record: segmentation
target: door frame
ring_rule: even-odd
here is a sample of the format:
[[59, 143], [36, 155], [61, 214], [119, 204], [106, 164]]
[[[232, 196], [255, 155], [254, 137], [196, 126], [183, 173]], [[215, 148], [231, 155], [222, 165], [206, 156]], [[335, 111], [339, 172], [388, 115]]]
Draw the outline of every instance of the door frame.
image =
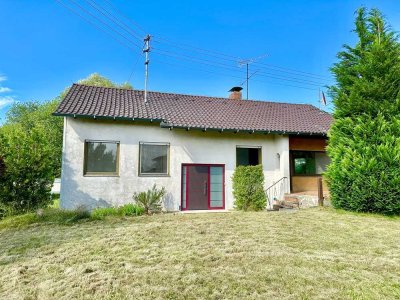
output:
[[[189, 207], [189, 173], [186, 169], [186, 204], [186, 208], [182, 208], [183, 196], [183, 180], [182, 182], [183, 167], [203, 166], [207, 166], [208, 168], [208, 186], [207, 191], [208, 195], [208, 209], [206, 210], [224, 210], [225, 208], [225, 164], [216, 164], [194, 163], [182, 163], [181, 166], [181, 200], [180, 205], [181, 211], [185, 211], [190, 210]], [[222, 193], [222, 206], [220, 207], [211, 207], [210, 204], [211, 199], [210, 196], [210, 167], [222, 167], [223, 172], [222, 174], [223, 180], [222, 185], [223, 189]]]

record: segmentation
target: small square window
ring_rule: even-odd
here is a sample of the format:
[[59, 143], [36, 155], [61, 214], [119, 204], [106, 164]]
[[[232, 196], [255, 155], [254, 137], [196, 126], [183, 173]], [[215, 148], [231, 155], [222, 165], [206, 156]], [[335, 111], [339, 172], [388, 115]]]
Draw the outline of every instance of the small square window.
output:
[[139, 174], [147, 176], [164, 176], [169, 175], [169, 151], [170, 145], [167, 143], [140, 143], [140, 161]]
[[236, 151], [236, 165], [239, 166], [253, 166], [261, 164], [261, 147], [251, 147], [237, 146]]
[[103, 175], [114, 176], [118, 175], [119, 147], [119, 142], [101, 141], [86, 141], [85, 144], [84, 172], [84, 175], [95, 175], [101, 176]]

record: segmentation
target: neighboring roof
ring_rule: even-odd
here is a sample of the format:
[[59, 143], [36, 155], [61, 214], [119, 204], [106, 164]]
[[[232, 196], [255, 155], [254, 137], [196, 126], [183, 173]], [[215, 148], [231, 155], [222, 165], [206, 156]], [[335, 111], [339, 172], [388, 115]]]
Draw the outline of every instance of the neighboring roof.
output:
[[310, 134], [325, 135], [333, 121], [331, 115], [311, 105], [303, 104], [293, 104], [247, 100], [237, 100], [213, 97], [154, 92], [148, 92], [147, 103], [144, 102], [144, 91], [138, 90], [100, 87], [74, 84], [53, 115], [80, 117], [117, 119], [129, 120], [137, 119], [161, 122], [162, 127], [190, 128], [240, 131], [297, 134]]

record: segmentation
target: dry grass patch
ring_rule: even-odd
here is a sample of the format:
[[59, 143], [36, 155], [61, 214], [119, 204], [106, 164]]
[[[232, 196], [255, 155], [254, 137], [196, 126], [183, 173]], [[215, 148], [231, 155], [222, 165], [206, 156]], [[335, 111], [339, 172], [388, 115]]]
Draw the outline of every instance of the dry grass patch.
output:
[[208, 298], [215, 299], [228, 298], [265, 299], [271, 298], [292, 299], [355, 299], [381, 299], [400, 298], [400, 219], [338, 212], [328, 209], [310, 209], [293, 212], [265, 213], [187, 214], [146, 216], [120, 219], [109, 219], [67, 226], [57, 225], [32, 225], [19, 229], [12, 228], [0, 230], [0, 298], [11, 299], [105, 299], [177, 299]]

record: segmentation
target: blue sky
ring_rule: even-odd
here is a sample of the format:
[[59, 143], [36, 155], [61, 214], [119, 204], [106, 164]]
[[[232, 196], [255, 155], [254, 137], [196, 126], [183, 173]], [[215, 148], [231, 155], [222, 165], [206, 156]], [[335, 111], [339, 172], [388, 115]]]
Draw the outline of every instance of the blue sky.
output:
[[[318, 106], [318, 89], [330, 83], [329, 67], [336, 61], [335, 55], [344, 43], [354, 43], [353, 25], [354, 11], [362, 5], [381, 9], [396, 30], [400, 29], [400, 3], [396, 1], [289, 1], [207, 1], [139, 1], [95, 0], [110, 13], [116, 13], [115, 7], [143, 28], [144, 32], [119, 14], [119, 20], [130, 26], [129, 32], [141, 37], [147, 32], [154, 36], [154, 46], [173, 56], [163, 56], [155, 49], [151, 52], [149, 90], [218, 96], [226, 97], [229, 89], [245, 80], [244, 68], [239, 68], [234, 56], [244, 59], [265, 56], [250, 66], [250, 73], [259, 70], [250, 80], [250, 98], [254, 99], [313, 104]], [[44, 100], [52, 99], [69, 85], [93, 72], [98, 72], [116, 82], [130, 81], [136, 89], [143, 89], [143, 58], [138, 47], [131, 43], [133, 49], [123, 46], [114, 39], [67, 9], [55, 1], [0, 0], [0, 119], [13, 101]], [[73, 0], [105, 20], [105, 16], [100, 14], [84, 0]], [[207, 52], [203, 55], [192, 47], [199, 47], [220, 52], [227, 56], [221, 56], [213, 52]], [[119, 32], [128, 35], [126, 31], [116, 27]], [[62, 0], [72, 6], [71, 0]], [[163, 42], [162, 38], [169, 39], [170, 43]], [[132, 37], [134, 43], [142, 43]], [[295, 73], [292, 69], [307, 73]], [[111, 1], [114, 7], [108, 6]]]

